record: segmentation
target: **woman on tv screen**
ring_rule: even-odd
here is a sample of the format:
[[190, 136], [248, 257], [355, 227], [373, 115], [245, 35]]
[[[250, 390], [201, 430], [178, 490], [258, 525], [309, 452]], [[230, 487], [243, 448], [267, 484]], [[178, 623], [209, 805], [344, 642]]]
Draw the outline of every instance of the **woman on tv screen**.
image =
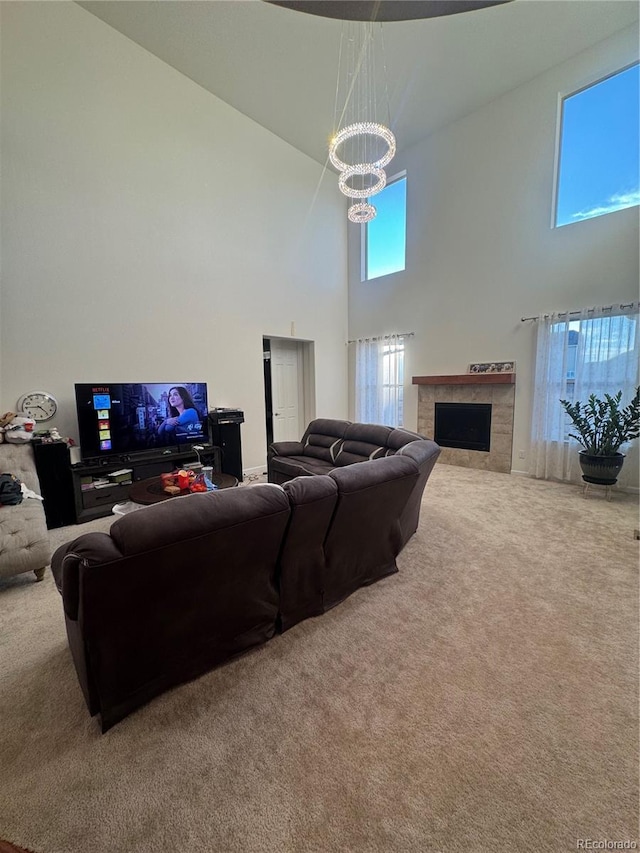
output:
[[163, 420], [158, 429], [158, 436], [172, 436], [177, 433], [187, 433], [195, 429], [200, 429], [200, 417], [190, 394], [184, 386], [175, 386], [170, 388], [168, 397], [169, 409], [169, 416]]

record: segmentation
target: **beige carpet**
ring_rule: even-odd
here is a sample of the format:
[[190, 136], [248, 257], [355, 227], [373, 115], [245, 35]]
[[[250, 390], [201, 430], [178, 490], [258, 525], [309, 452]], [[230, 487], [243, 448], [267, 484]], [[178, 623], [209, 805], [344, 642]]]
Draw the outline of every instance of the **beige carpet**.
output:
[[[41, 853], [258, 853], [265, 851], [324, 853], [485, 853], [576, 850], [579, 839], [638, 842], [638, 557], [636, 496], [618, 495], [608, 503], [599, 492], [584, 500], [580, 488], [438, 464], [425, 492], [420, 529], [400, 557], [400, 573], [357, 593], [325, 616], [309, 620], [246, 656], [156, 699], [103, 736], [86, 710], [67, 647], [60, 601], [49, 572], [41, 585], [24, 576], [0, 586], [0, 837]], [[76, 535], [73, 528], [51, 532], [56, 544]], [[86, 526], [105, 530], [110, 519]]]

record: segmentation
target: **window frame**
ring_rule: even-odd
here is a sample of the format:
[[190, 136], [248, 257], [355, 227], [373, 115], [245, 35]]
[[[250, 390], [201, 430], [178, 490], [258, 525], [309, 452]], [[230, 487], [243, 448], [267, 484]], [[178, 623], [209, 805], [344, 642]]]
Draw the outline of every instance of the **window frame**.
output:
[[[382, 279], [395, 274], [406, 271], [406, 252], [407, 240], [406, 235], [408, 203], [408, 187], [407, 170], [404, 169], [387, 179], [385, 189], [398, 181], [402, 179], [406, 179], [405, 224], [405, 265], [403, 269], [372, 278], [368, 278], [368, 223], [361, 224], [361, 261], [360, 278], [362, 283], [374, 281], [377, 279]], [[375, 195], [372, 202], [375, 206]]]
[[[640, 65], [640, 60], [633, 60], [623, 66], [618, 67], [595, 78], [590, 78], [590, 82], [586, 82], [569, 91], [560, 91], [557, 98], [555, 150], [550, 228], [554, 230], [589, 220], [581, 219], [571, 223], [557, 224], [560, 174], [561, 168], [561, 153], [564, 119], [564, 103], [567, 99], [579, 94], [635, 67]], [[589, 219], [597, 219], [606, 213]]]

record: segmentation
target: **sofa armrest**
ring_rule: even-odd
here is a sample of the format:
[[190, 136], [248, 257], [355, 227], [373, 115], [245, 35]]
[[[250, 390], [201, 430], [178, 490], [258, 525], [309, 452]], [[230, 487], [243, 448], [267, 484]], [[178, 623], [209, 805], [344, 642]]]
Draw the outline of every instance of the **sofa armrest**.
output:
[[69, 619], [77, 620], [79, 604], [79, 568], [81, 564], [88, 565], [105, 563], [122, 558], [122, 553], [117, 547], [109, 534], [97, 532], [82, 535], [73, 541], [59, 547], [52, 556], [51, 563], [51, 568], [58, 591], [62, 594], [64, 612]]
[[428, 480], [440, 453], [440, 446], [431, 440], [425, 439], [413, 441], [400, 448], [397, 454], [400, 458], [411, 459], [417, 464], [420, 473], [417, 482], [400, 519], [404, 545], [409, 540], [418, 527], [422, 497]]
[[268, 458], [272, 458], [274, 456], [285, 456], [302, 455], [304, 450], [304, 445], [300, 442], [285, 441], [281, 442], [275, 442], [270, 445], [268, 449]]
[[401, 455], [407, 458], [412, 458], [422, 471], [427, 465], [429, 473], [430, 473], [441, 451], [440, 446], [432, 440], [426, 439], [409, 442], [398, 450], [397, 455]]

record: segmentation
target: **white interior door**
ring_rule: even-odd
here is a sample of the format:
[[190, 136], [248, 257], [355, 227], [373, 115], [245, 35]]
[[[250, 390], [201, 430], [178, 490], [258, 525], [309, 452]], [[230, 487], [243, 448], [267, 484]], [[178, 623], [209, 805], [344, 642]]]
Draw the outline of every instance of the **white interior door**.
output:
[[299, 345], [293, 341], [271, 339], [271, 367], [273, 422], [273, 441], [299, 441], [301, 437], [300, 414], [303, 407], [301, 364]]

